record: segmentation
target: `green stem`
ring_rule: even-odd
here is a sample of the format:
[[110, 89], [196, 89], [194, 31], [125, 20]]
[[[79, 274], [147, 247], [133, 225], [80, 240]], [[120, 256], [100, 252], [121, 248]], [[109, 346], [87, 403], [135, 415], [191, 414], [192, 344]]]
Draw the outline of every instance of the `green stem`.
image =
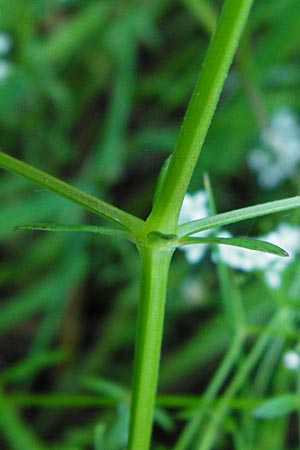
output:
[[195, 167], [224, 84], [232, 60], [247, 19], [253, 0], [225, 0], [220, 19], [205, 59], [201, 73], [193, 93], [167, 172], [163, 185], [147, 223], [157, 229], [157, 225], [166, 233], [173, 232], [178, 220], [181, 205]]
[[142, 267], [141, 288], [141, 294], [138, 317], [134, 370], [133, 377], [133, 386], [130, 421], [128, 446], [126, 450], [149, 450], [152, 428], [153, 415], [157, 384], [159, 367], [165, 305], [167, 282], [170, 261], [173, 251], [169, 249], [150, 248], [142, 247], [140, 251]]

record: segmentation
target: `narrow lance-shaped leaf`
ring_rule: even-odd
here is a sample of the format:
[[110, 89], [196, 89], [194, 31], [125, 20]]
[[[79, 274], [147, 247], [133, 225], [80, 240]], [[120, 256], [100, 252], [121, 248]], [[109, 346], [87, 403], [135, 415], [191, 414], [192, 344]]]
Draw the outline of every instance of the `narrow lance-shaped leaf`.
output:
[[62, 350], [52, 350], [28, 357], [15, 364], [3, 371], [0, 375], [0, 380], [2, 385], [10, 381], [16, 381], [25, 380], [37, 373], [40, 370], [45, 368], [50, 367], [63, 361], [67, 359], [67, 352]]
[[294, 395], [283, 395], [271, 398], [271, 399], [264, 402], [257, 408], [253, 411], [254, 417], [260, 419], [270, 419], [287, 415], [299, 409], [300, 405], [300, 400], [299, 396], [292, 394]]
[[154, 192], [153, 205], [154, 205], [161, 192], [161, 191], [166, 174], [172, 157], [172, 155], [170, 155], [164, 162], [162, 166], [158, 177], [155, 193]]
[[96, 425], [94, 439], [94, 446], [95, 450], [103, 450], [105, 447], [105, 436], [106, 428], [104, 424], [102, 423], [98, 423], [100, 424]]
[[212, 244], [210, 245], [218, 244], [227, 245], [249, 249], [250, 250], [259, 251], [272, 254], [283, 257], [290, 256], [285, 250], [278, 246], [269, 242], [264, 241], [250, 238], [233, 238], [211, 237], [185, 237], [178, 240], [178, 246], [194, 244]]
[[177, 231], [177, 236], [187, 236], [202, 231], [234, 223], [248, 219], [250, 219], [266, 215], [294, 209], [300, 207], [300, 195], [282, 200], [275, 201], [239, 209], [232, 211], [223, 213], [193, 221], [179, 225]]
[[98, 215], [119, 225], [124, 228], [134, 231], [138, 229], [144, 221], [118, 208], [76, 188], [67, 183], [60, 180], [17, 159], [10, 156], [0, 151], [0, 167], [1, 167], [11, 172], [22, 176], [40, 185], [81, 206]]
[[14, 450], [19, 450], [20, 446], [24, 450], [46, 450], [46, 448], [35, 433], [31, 426], [25, 422], [23, 418], [16, 409], [5, 396], [1, 394], [0, 401], [0, 428], [1, 434], [7, 443], [7, 448]]
[[64, 232], [86, 232], [98, 234], [103, 235], [108, 235], [125, 238], [129, 240], [134, 241], [133, 237], [129, 233], [125, 231], [111, 228], [93, 225], [59, 224], [43, 223], [37, 223], [39, 224], [21, 225], [14, 227], [14, 230], [30, 230], [41, 231]]

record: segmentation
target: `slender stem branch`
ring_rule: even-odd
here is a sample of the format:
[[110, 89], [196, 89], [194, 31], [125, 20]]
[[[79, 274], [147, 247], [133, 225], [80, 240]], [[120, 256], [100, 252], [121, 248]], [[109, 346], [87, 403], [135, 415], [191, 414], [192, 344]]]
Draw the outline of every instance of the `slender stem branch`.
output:
[[202, 70], [191, 99], [167, 172], [163, 185], [148, 221], [149, 226], [153, 224], [160, 226], [160, 230], [166, 232], [173, 232], [177, 223], [181, 205], [195, 167], [217, 104], [231, 63], [252, 4], [254, 0], [226, 0], [222, 12], [220, 19], [205, 59]]
[[133, 377], [133, 386], [129, 433], [129, 438], [127, 450], [148, 450], [150, 443], [152, 428], [153, 414], [157, 385], [163, 327], [167, 281], [169, 266], [173, 250], [165, 249], [165, 250], [146, 248], [140, 249], [142, 267], [141, 294], [138, 317], [134, 370]]
[[85, 208], [94, 213], [119, 225], [123, 228], [136, 232], [144, 222], [142, 220], [122, 210], [76, 188], [67, 183], [60, 180], [17, 159], [10, 156], [0, 151], [0, 167], [1, 167], [11, 172], [22, 176], [36, 183]]

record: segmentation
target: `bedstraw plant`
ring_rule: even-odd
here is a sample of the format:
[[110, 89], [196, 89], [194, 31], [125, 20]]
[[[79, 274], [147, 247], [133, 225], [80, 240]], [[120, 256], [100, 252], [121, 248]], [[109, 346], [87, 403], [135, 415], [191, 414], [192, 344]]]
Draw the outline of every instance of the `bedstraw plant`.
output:
[[[218, 214], [179, 224], [179, 214], [185, 196], [232, 61], [252, 6], [253, 0], [225, 0], [222, 11], [214, 32], [197, 82], [184, 118], [174, 150], [163, 166], [159, 175], [152, 209], [148, 217], [144, 220], [84, 192], [5, 153], [0, 152], [0, 166], [4, 169], [21, 176], [75, 203], [110, 222], [114, 226], [79, 225], [40, 223], [19, 226], [15, 228], [24, 230], [61, 231], [95, 233], [128, 240], [135, 245], [139, 253], [141, 269], [140, 290], [140, 297], [136, 333], [135, 353], [131, 394], [131, 403], [127, 450], [146, 450], [151, 448], [151, 436], [158, 378], [164, 319], [165, 303], [170, 263], [176, 249], [183, 246], [208, 244], [214, 246], [221, 244], [274, 254], [284, 258], [288, 256], [285, 250], [269, 242], [247, 238], [218, 236], [217, 231], [220, 226], [300, 207], [300, 197], [298, 196]], [[200, 448], [211, 448], [212, 437], [208, 429], [207, 442]], [[208, 230], [217, 230], [213, 234], [199, 236], [194, 234]], [[259, 342], [252, 356], [254, 362], [259, 348], [265, 344]], [[227, 158], [226, 149], [220, 149], [220, 158]], [[220, 411], [226, 411], [226, 394]], [[177, 449], [185, 447], [179, 443]], [[236, 343], [231, 347], [234, 353]]]

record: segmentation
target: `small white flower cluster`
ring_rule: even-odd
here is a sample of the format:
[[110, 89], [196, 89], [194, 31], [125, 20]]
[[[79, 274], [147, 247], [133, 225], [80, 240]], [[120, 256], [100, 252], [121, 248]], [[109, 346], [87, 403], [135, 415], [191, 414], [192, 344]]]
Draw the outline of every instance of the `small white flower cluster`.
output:
[[12, 69], [11, 65], [9, 61], [7, 61], [6, 56], [10, 50], [12, 45], [11, 39], [10, 39], [9, 35], [5, 32], [0, 32], [0, 82], [10, 75]]
[[296, 117], [288, 108], [283, 108], [274, 113], [271, 119], [271, 122], [268, 128], [262, 132], [260, 139], [260, 147], [252, 150], [249, 155], [248, 160], [248, 164], [251, 169], [256, 172], [259, 185], [264, 188], [271, 189], [277, 187], [285, 180], [290, 178], [299, 170], [300, 164], [300, 127]]
[[205, 291], [201, 282], [202, 281], [193, 277], [187, 277], [183, 282], [181, 286], [181, 293], [186, 303], [189, 307], [196, 307], [202, 304], [205, 298]]
[[[290, 257], [286, 258], [271, 254], [227, 245], [219, 245], [219, 255], [222, 261], [230, 267], [247, 272], [258, 270], [264, 271], [266, 283], [273, 289], [279, 288], [281, 284], [282, 273], [300, 251], [300, 229], [289, 224], [281, 223], [275, 230], [265, 235], [258, 237], [258, 239], [269, 242], [284, 248], [289, 253]], [[183, 203], [180, 218], [180, 223], [201, 218], [208, 216], [207, 198], [204, 190], [193, 195], [187, 194]], [[207, 248], [207, 244], [192, 244], [181, 248], [185, 253], [187, 261], [192, 264], [199, 262], [202, 258]], [[223, 230], [217, 235], [221, 237], [232, 237], [228, 231]], [[192, 236], [206, 236], [210, 231], [199, 233]], [[215, 263], [217, 258], [214, 253], [211, 257]]]
[[[195, 220], [209, 216], [207, 197], [205, 191], [199, 191], [193, 195], [189, 194], [185, 195], [181, 210], [179, 219], [179, 223], [183, 223]], [[190, 264], [194, 264], [201, 260], [206, 250], [207, 246], [206, 244], [198, 245], [200, 244], [192, 244], [180, 248], [185, 252], [186, 259]], [[210, 233], [206, 231], [204, 232], [196, 233], [192, 236], [197, 237], [202, 237], [206, 236]]]
[[300, 356], [298, 352], [294, 350], [290, 350], [283, 354], [283, 363], [284, 367], [290, 370], [296, 370], [300, 368]]
[[[300, 250], [300, 229], [289, 224], [281, 223], [274, 231], [257, 238], [264, 241], [270, 242], [283, 248], [289, 253], [289, 258], [285, 258], [272, 254], [224, 245], [219, 246], [219, 253], [221, 258], [224, 263], [233, 268], [244, 271], [252, 271], [259, 270], [264, 271], [264, 276], [267, 283], [272, 289], [276, 289], [280, 287], [281, 284], [282, 274], [285, 269], [294, 259]], [[229, 232], [226, 236], [230, 237]]]

